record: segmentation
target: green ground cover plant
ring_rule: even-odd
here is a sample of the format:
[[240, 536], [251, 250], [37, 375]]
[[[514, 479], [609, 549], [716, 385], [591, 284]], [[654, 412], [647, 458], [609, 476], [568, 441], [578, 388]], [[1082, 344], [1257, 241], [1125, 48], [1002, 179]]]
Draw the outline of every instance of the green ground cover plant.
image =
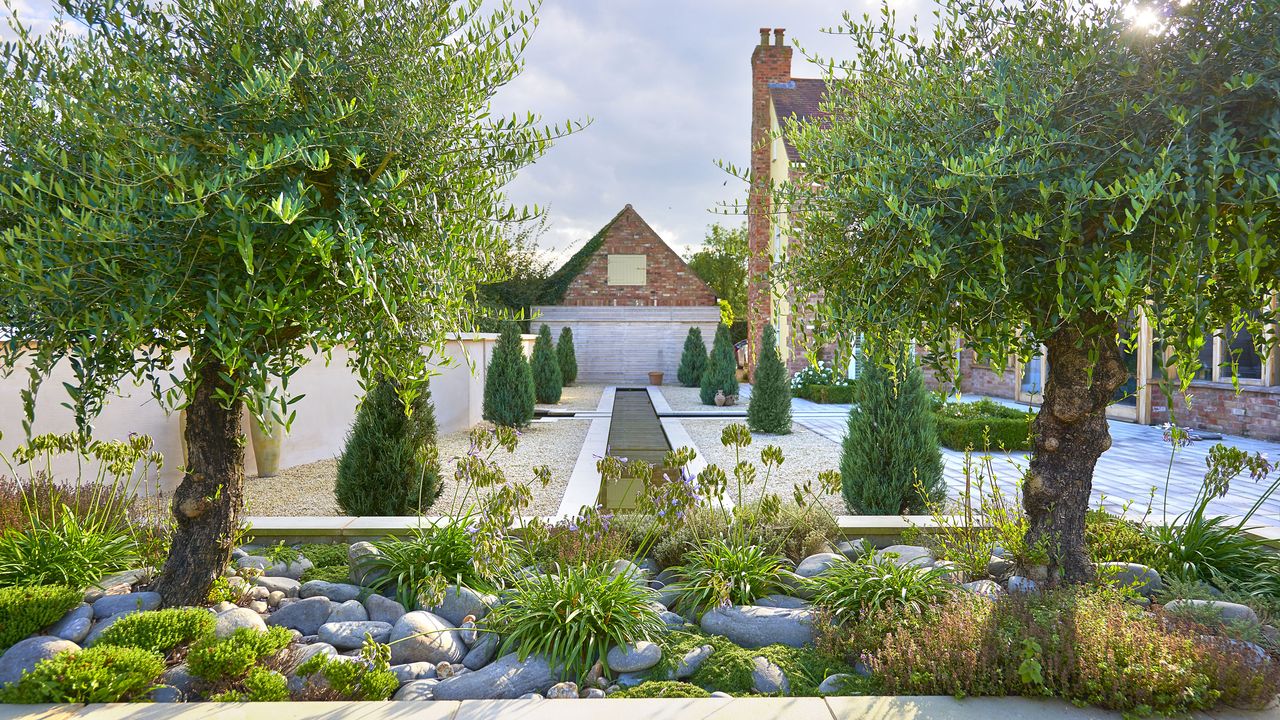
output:
[[710, 693], [705, 689], [689, 683], [677, 681], [650, 680], [633, 687], [623, 689], [611, 695], [610, 698], [618, 699], [635, 698], [705, 698], [710, 697]]
[[50, 626], [82, 602], [84, 591], [61, 585], [23, 585], [11, 587], [0, 588], [0, 648], [7, 648], [26, 637]]
[[0, 703], [9, 704], [117, 703], [143, 701], [155, 687], [166, 665], [159, 654], [144, 649], [109, 646], [96, 646], [82, 650], [63, 653], [42, 661], [18, 681], [0, 689]]
[[286, 677], [279, 672], [255, 665], [240, 682], [238, 689], [232, 689], [213, 694], [208, 699], [213, 702], [282, 702], [290, 700]]
[[102, 632], [95, 645], [108, 645], [139, 648], [164, 655], [175, 649], [212, 636], [216, 622], [214, 615], [203, 608], [170, 608], [161, 610], [134, 613], [119, 620]]
[[300, 699], [311, 700], [379, 701], [389, 699], [399, 687], [399, 681], [389, 667], [390, 650], [389, 646], [376, 643], [366, 643], [359, 662], [344, 661], [319, 653], [313, 656], [297, 668], [296, 674], [305, 681]]
[[187, 656], [187, 663], [191, 674], [213, 687], [219, 687], [235, 683], [246, 677], [252, 669], [264, 660], [274, 656], [289, 645], [292, 640], [291, 632], [284, 627], [269, 627], [266, 632], [258, 632], [250, 628], [241, 628], [222, 640], [209, 635], [199, 640], [191, 647]]

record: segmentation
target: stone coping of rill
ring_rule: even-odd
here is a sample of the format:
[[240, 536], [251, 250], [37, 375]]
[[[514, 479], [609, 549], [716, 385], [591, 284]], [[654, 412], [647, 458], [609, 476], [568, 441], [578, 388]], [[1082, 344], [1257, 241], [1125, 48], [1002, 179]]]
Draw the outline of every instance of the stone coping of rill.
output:
[[[972, 698], [959, 700], [949, 697], [872, 696], [868, 697], [685, 699], [573, 700], [524, 700], [244, 703], [42, 705], [0, 705], [0, 720], [257, 720], [265, 717], [280, 720], [592, 720], [606, 713], [611, 720], [738, 720], [946, 720], [1037, 720], [1050, 717], [1068, 720], [1090, 720], [1122, 717], [1120, 713], [1093, 708], [1081, 708], [1057, 701], [1022, 698]], [[1260, 720], [1278, 717], [1275, 708], [1259, 712], [1226, 710], [1188, 715], [1198, 720]]]
[[[249, 517], [250, 534], [260, 541], [267, 539], [281, 539], [296, 542], [306, 539], [320, 542], [342, 540], [374, 539], [390, 535], [395, 536], [406, 535], [419, 528], [431, 526], [447, 519], [442, 517], [396, 516], [344, 517], [305, 516], [301, 517]], [[963, 518], [959, 516], [946, 517], [941, 522], [933, 516], [846, 516], [836, 517], [840, 534], [847, 538], [865, 537], [874, 541], [882, 541], [898, 537], [911, 527], [923, 533], [938, 532], [947, 527], [963, 526]], [[1244, 534], [1261, 540], [1273, 547], [1280, 548], [1280, 527], [1260, 526], [1247, 528]], [[523, 518], [513, 527], [516, 531], [532, 518]], [[542, 518], [548, 522], [554, 522], [569, 515]]]

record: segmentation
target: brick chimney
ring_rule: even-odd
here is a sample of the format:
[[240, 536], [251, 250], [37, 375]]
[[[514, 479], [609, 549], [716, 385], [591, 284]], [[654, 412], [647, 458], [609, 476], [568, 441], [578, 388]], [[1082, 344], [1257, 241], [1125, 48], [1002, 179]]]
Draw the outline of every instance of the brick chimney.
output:
[[749, 195], [747, 201], [749, 258], [748, 262], [747, 299], [748, 342], [749, 352], [748, 368], [753, 377], [763, 326], [772, 318], [772, 301], [768, 276], [771, 264], [771, 250], [772, 240], [770, 156], [770, 83], [788, 83], [791, 79], [792, 48], [785, 44], [783, 27], [772, 29], [774, 42], [770, 43], [770, 28], [760, 28], [760, 40], [751, 54], [752, 80], [751, 150]]

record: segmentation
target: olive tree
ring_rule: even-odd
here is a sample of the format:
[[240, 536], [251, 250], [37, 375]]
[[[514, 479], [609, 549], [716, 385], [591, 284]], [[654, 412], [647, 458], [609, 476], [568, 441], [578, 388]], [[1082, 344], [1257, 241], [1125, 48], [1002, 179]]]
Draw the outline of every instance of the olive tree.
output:
[[997, 3], [942, 0], [935, 30], [901, 29], [887, 6], [878, 17], [846, 18], [839, 31], [848, 36], [851, 59], [831, 65], [823, 122], [789, 125], [806, 180], [782, 191], [801, 248], [782, 271], [800, 290], [820, 293], [816, 321], [829, 336], [862, 331], [921, 346], [942, 381], [955, 379], [958, 340], [985, 358], [1030, 357], [1045, 347], [1049, 366], [1024, 491], [1030, 542], [1044, 541], [1054, 576], [1076, 582], [1092, 574], [1083, 546], [1083, 527], [1095, 462], [1110, 444], [1105, 411], [1129, 376], [1121, 349], [1134, 343], [1141, 315], [1152, 330], [1158, 378], [1170, 398], [1188, 389], [1206, 333], [1247, 328], [1260, 346], [1275, 341], [1263, 328], [1277, 319], [1268, 303], [1280, 287], [1280, 169], [1280, 11], [1274, 1], [1170, 0], [1145, 11], [1122, 3], [1032, 0]]
[[491, 115], [491, 97], [518, 74], [534, 19], [531, 11], [473, 0], [67, 0], [62, 28], [36, 36], [23, 29], [0, 53], [0, 298], [0, 324], [9, 334], [2, 368], [28, 367], [32, 378], [25, 411], [31, 416], [41, 380], [63, 359], [75, 373], [67, 388], [83, 432], [119, 380], [148, 381], [157, 397], [187, 410], [188, 466], [172, 500], [177, 531], [156, 587], [168, 605], [199, 604], [229, 557], [242, 506], [243, 463], [242, 410], [291, 420], [288, 377], [317, 352], [346, 346], [361, 378], [395, 380], [405, 405], [411, 407], [449, 333], [472, 329], [475, 287], [493, 279], [485, 268], [505, 253], [504, 228], [529, 216], [506, 203], [502, 187], [570, 127], [545, 128], [535, 118]]

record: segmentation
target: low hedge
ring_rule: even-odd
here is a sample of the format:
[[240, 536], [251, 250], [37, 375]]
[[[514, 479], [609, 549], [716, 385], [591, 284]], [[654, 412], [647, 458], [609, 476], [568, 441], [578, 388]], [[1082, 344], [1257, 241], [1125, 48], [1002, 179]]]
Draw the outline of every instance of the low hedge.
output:
[[827, 404], [834, 403], [847, 404], [852, 402], [853, 386], [849, 385], [803, 385], [794, 391], [796, 396], [816, 403]]
[[935, 407], [934, 416], [937, 435], [941, 445], [952, 450], [1031, 450], [1031, 423], [1036, 415], [988, 400], [969, 403], [947, 403]]

